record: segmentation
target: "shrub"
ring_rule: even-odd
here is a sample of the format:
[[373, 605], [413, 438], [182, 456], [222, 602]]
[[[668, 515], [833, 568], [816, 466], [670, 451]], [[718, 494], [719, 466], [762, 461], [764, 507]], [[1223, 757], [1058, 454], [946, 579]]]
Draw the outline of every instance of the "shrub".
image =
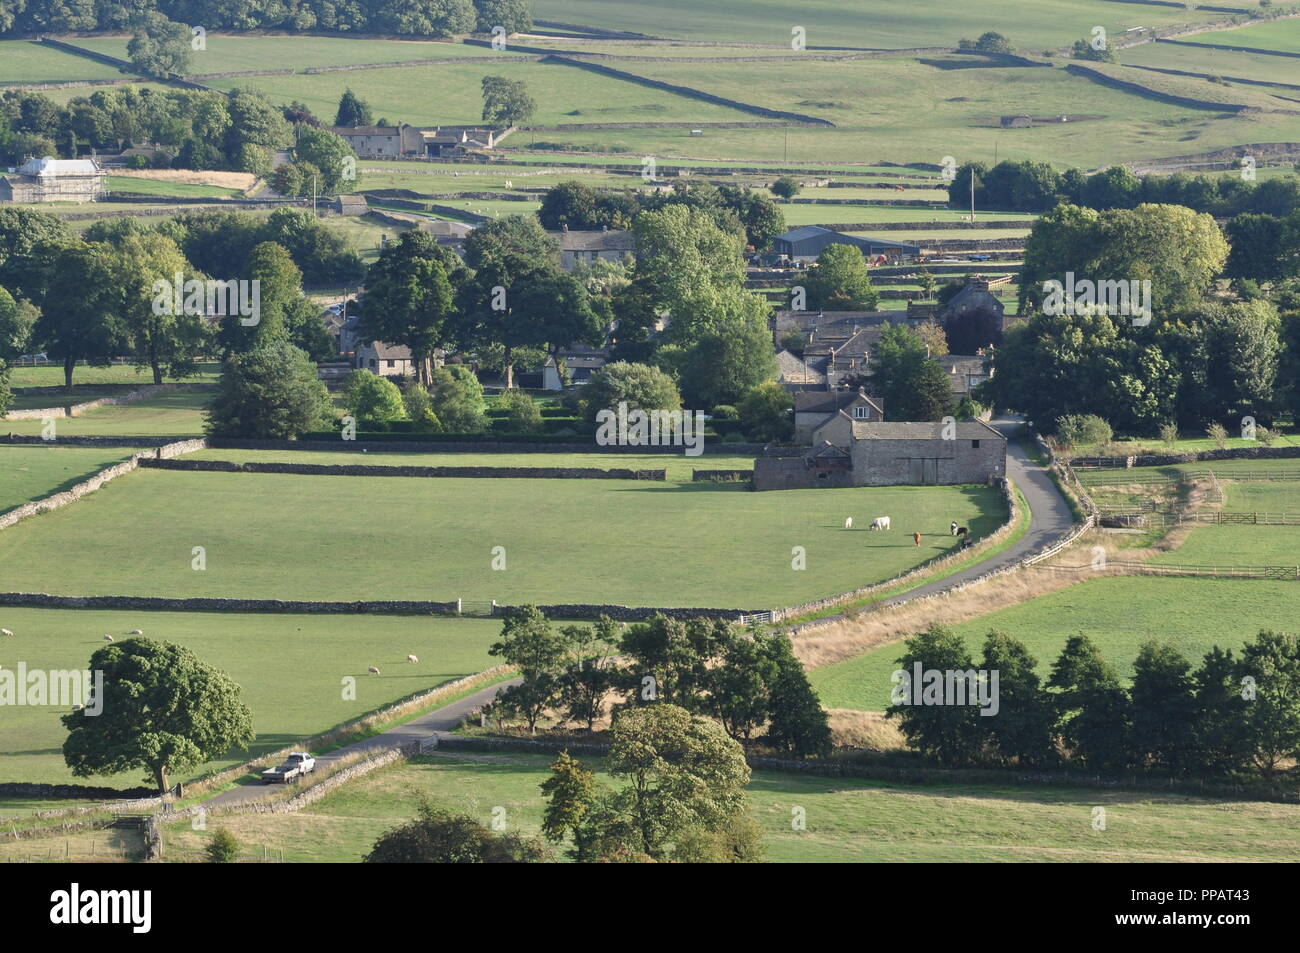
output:
[[1057, 419], [1057, 436], [1062, 442], [1071, 446], [1107, 444], [1113, 439], [1113, 431], [1108, 422], [1096, 415], [1068, 415]]
[[770, 189], [773, 194], [784, 199], [789, 199], [798, 194], [801, 189], [800, 183], [796, 179], [791, 176], [782, 176], [775, 181]]
[[716, 420], [739, 420], [739, 413], [737, 408], [731, 405], [719, 404], [712, 409], [710, 416]]
[[239, 853], [239, 844], [236, 838], [225, 828], [218, 828], [213, 831], [212, 838], [203, 850], [209, 863], [234, 863]]
[[432, 410], [441, 424], [443, 432], [460, 434], [481, 433], [487, 430], [487, 421], [481, 386], [468, 369], [458, 364], [438, 369], [433, 376]]
[[440, 421], [434, 412], [431, 396], [425, 388], [417, 384], [412, 384], [406, 391], [402, 398], [407, 416], [417, 430], [437, 433], [442, 429]]
[[747, 435], [752, 439], [762, 442], [789, 440], [793, 433], [793, 418], [794, 400], [777, 381], [768, 381], [751, 389], [741, 401], [739, 408], [740, 419]]
[[363, 369], [357, 369], [349, 375], [346, 385], [345, 404], [350, 413], [360, 421], [368, 423], [385, 423], [402, 419], [407, 416], [401, 392], [392, 381]]
[[1206, 431], [1207, 435], [1213, 442], [1216, 449], [1222, 449], [1226, 446], [1227, 432], [1225, 427], [1220, 422], [1214, 422], [1208, 426]]
[[207, 412], [205, 431], [211, 436], [290, 439], [304, 432], [318, 430], [328, 426], [333, 416], [331, 400], [323, 382], [319, 380], [316, 366], [303, 351], [282, 339], [274, 339], [247, 352], [234, 354], [225, 362], [217, 393]]
[[1170, 422], [1161, 426], [1159, 432], [1160, 438], [1165, 445], [1171, 449], [1175, 447], [1179, 438], [1179, 433], [1176, 423]]
[[656, 410], [678, 410], [681, 406], [681, 399], [676, 386], [668, 375], [658, 368], [636, 363], [616, 362], [607, 365], [595, 373], [583, 389], [586, 420], [594, 425], [598, 411], [605, 409], [617, 411], [620, 402], [626, 402], [629, 409]]
[[505, 409], [506, 429], [509, 433], [530, 434], [540, 433], [545, 429], [540, 411], [536, 403], [530, 395], [520, 389], [512, 389], [503, 392], [498, 399], [498, 408]]
[[1262, 446], [1271, 447], [1274, 443], [1277, 436], [1275, 432], [1263, 426], [1257, 426], [1255, 434], [1257, 440]]
[[728, 434], [721, 439], [722, 444], [738, 444], [747, 442], [742, 434], [733, 432]]

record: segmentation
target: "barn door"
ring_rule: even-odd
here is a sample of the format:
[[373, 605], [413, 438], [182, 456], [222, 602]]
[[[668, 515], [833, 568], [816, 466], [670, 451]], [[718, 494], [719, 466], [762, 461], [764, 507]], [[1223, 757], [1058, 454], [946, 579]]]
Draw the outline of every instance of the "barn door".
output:
[[921, 458], [909, 458], [909, 473], [908, 482], [913, 485], [919, 485], [923, 483], [924, 470], [923, 465], [926, 461]]
[[923, 460], [923, 483], [929, 485], [934, 485], [938, 483], [938, 458], [927, 458]]

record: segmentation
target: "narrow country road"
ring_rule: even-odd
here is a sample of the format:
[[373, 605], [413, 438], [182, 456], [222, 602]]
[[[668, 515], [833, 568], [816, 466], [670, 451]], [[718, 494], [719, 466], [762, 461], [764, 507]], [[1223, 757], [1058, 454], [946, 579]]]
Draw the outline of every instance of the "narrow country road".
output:
[[[367, 755], [429, 739], [450, 731], [472, 710], [492, 700], [500, 690], [519, 681], [518, 679], [492, 685], [403, 724], [391, 728], [379, 734], [316, 757], [318, 769], [327, 768], [343, 759], [359, 755]], [[255, 801], [278, 789], [278, 786], [261, 784], [256, 781], [227, 790], [204, 802], [203, 806], [208, 809]]]

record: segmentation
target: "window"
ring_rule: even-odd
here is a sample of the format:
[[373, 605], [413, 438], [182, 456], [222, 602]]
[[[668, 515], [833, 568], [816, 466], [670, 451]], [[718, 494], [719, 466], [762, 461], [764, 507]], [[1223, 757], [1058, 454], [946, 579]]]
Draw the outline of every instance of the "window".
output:
[[377, 365], [377, 361], [373, 358], [369, 360], [369, 364], [370, 368], [374, 369]]
[[396, 366], [396, 362], [393, 360], [388, 360], [385, 365], [389, 368], [393, 368]]
[[870, 419], [870, 409], [869, 405], [860, 405], [853, 407], [853, 419]]
[[972, 449], [979, 449], [980, 445], [980, 440], [976, 439], [971, 441]]

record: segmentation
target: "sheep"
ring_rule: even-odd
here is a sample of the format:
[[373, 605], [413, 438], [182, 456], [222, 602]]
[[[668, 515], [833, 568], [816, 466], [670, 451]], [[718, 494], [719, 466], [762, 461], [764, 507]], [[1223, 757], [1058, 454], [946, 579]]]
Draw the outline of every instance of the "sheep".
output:
[[115, 640], [111, 634], [105, 633], [102, 637], [102, 641], [112, 642]]
[[844, 530], [852, 530], [853, 520], [851, 516], [845, 519], [844, 526]]
[[138, 628], [130, 630], [129, 634], [134, 636], [143, 635], [143, 631]]
[[418, 657], [413, 654], [408, 654], [407, 659], [408, 663], [418, 663], [419, 661]]
[[368, 673], [376, 675], [381, 675], [380, 669], [374, 666], [368, 666]]
[[891, 519], [887, 516], [875, 518], [869, 529], [872, 530], [884, 530], [886, 531], [891, 529]]
[[13, 631], [6, 628], [0, 628], [0, 636], [13, 637], [14, 635]]

